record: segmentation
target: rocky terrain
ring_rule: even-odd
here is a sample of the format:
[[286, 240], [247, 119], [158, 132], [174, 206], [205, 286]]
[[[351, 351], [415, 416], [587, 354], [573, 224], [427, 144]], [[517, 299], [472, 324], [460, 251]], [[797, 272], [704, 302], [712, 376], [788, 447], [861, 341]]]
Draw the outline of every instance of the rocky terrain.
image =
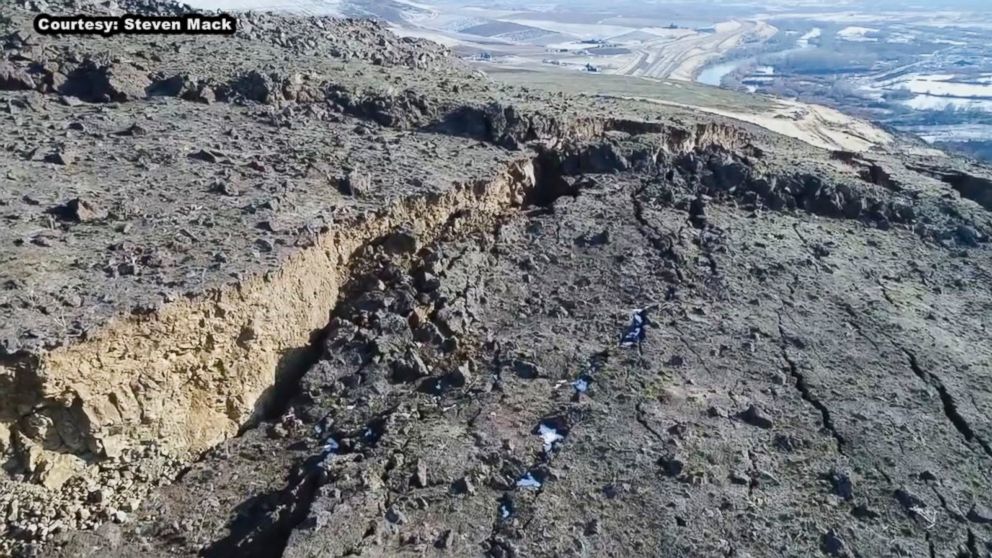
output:
[[0, 244], [0, 553], [16, 556], [620, 556], [992, 556], [992, 290], [992, 169], [952, 158], [906, 155], [898, 143], [861, 153], [822, 150], [745, 123], [657, 103], [535, 91], [470, 71], [432, 43], [394, 37], [372, 22], [245, 13], [235, 37], [39, 37], [29, 30], [36, 11], [183, 13], [177, 4], [27, 1], [0, 18]]

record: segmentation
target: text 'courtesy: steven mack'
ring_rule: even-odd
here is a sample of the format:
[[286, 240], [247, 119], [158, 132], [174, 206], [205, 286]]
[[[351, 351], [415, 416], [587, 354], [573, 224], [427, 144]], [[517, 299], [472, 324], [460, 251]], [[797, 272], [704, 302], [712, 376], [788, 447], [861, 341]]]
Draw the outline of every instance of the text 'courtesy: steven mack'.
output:
[[230, 15], [224, 14], [213, 16], [197, 14], [190, 14], [179, 16], [146, 16], [131, 14], [120, 16], [88, 16], [84, 15], [64, 16], [57, 16], [46, 14], [39, 14], [34, 21], [34, 31], [44, 35], [95, 35], [110, 36], [118, 34], [195, 34], [228, 35], [234, 34], [236, 30], [236, 19]]

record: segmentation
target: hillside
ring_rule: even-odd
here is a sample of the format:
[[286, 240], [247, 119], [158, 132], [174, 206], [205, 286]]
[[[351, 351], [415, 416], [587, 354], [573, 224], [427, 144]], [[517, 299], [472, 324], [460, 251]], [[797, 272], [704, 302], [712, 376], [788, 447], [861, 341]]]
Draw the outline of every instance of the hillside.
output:
[[989, 556], [992, 548], [992, 349], [987, 338], [992, 306], [992, 169], [841, 125], [820, 144], [738, 118], [763, 111], [723, 96], [707, 112], [646, 81], [553, 82], [512, 71], [486, 76], [429, 41], [395, 37], [379, 23], [325, 17], [243, 13], [235, 36], [47, 37], [30, 30], [36, 12], [185, 14], [183, 6], [146, 0], [18, 2], [0, 21], [0, 245], [0, 554], [19, 556], [554, 556]]

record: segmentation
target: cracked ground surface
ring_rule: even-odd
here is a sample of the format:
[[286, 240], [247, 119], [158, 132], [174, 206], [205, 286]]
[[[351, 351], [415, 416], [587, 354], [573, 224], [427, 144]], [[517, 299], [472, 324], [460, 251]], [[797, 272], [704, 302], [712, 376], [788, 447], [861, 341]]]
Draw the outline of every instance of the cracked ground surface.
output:
[[[806, 218], [711, 202], [704, 229], [690, 227], [686, 214], [659, 200], [679, 188], [661, 177], [619, 175], [587, 175], [582, 193], [499, 220], [492, 233], [466, 231], [456, 220], [441, 239], [401, 259], [378, 249], [342, 295], [321, 357], [303, 377], [300, 391], [282, 417], [220, 447], [146, 505], [134, 528], [106, 539], [91, 534], [63, 552], [226, 556], [453, 555], [540, 556], [649, 554], [699, 556], [725, 555], [984, 556], [991, 531], [982, 516], [991, 490], [989, 348], [982, 340], [991, 298], [968, 287], [988, 282], [988, 254], [922, 246], [912, 232], [879, 231], [850, 221]], [[650, 307], [644, 339], [631, 347], [618, 346], [633, 309]], [[548, 447], [539, 432], [543, 424], [565, 436]], [[660, 236], [668, 249], [658, 250], [646, 234]], [[666, 280], [677, 270], [684, 279], [675, 285]], [[589, 383], [581, 393], [574, 383], [580, 376]], [[519, 486], [528, 475], [541, 486]]]
[[[1, 39], [0, 124], [4, 132], [0, 179], [0, 263], [0, 552], [24, 556], [629, 556], [988, 556], [992, 554], [992, 349], [989, 343], [991, 171], [953, 158], [822, 151], [741, 123], [633, 101], [542, 93], [479, 78], [432, 45], [400, 40], [373, 24], [255, 14], [240, 19], [246, 30], [234, 39], [117, 38], [103, 42], [34, 37], [24, 30], [37, 6], [18, 6]], [[127, 1], [128, 10], [169, 12], [175, 5]]]

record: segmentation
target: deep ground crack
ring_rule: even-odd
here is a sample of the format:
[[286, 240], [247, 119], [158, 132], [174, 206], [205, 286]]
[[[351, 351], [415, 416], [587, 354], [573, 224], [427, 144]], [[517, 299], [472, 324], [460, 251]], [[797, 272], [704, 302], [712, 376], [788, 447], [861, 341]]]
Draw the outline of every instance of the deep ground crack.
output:
[[836, 428], [829, 408], [812, 393], [805, 376], [800, 370], [797, 364], [788, 354], [786, 343], [787, 335], [782, 325], [780, 316], [779, 330], [782, 339], [781, 354], [789, 366], [790, 374], [795, 382], [795, 386], [802, 398], [819, 411], [821, 418], [822, 427], [829, 431], [836, 443], [837, 451], [844, 456], [846, 440], [842, 434]]
[[[939, 376], [922, 367], [914, 352], [908, 349], [896, 341], [891, 334], [881, 331], [880, 332], [886, 339], [906, 355], [911, 369], [917, 377], [936, 391], [941, 401], [943, 411], [947, 419], [964, 438], [969, 443], [975, 443], [988, 455], [992, 458], [992, 444], [976, 433], [968, 421], [959, 413], [957, 402], [948, 390]], [[880, 350], [878, 343], [871, 337], [865, 333], [856, 321], [860, 314], [849, 304], [842, 301], [841, 306], [852, 319], [849, 323], [854, 327], [858, 334], [870, 342], [876, 350]], [[886, 293], [886, 298], [892, 305], [894, 303]], [[885, 293], [884, 285], [879, 282], [883, 289], [883, 293]]]
[[680, 282], [685, 280], [680, 267], [681, 259], [674, 249], [674, 242], [670, 240], [666, 243], [663, 235], [654, 225], [650, 223], [646, 217], [643, 202], [641, 198], [647, 185], [643, 185], [632, 193], [631, 197], [634, 213], [634, 217], [638, 224], [637, 229], [658, 253], [663, 258], [668, 261], [672, 262], [674, 271]]
[[936, 390], [941, 400], [944, 413], [948, 419], [967, 441], [977, 443], [988, 456], [992, 458], [992, 444], [985, 440], [975, 432], [969, 423], [959, 412], [954, 398], [949, 392], [941, 379], [935, 374], [923, 368], [914, 353], [908, 349], [900, 346], [901, 350], [905, 353], [909, 360], [910, 367], [917, 376]]
[[299, 465], [285, 488], [278, 495], [279, 509], [263, 517], [247, 516], [235, 521], [228, 536], [214, 543], [202, 551], [201, 555], [206, 558], [220, 558], [230, 556], [237, 556], [251, 558], [265, 558], [282, 556], [293, 532], [308, 516], [321, 484], [322, 471], [319, 464], [323, 457], [315, 455]]
[[714, 373], [700, 353], [699, 353], [685, 337], [684, 333], [678, 325], [674, 325], [673, 328], [680, 334], [679, 339], [696, 358], [705, 371], [712, 376]]
[[637, 422], [663, 444], [667, 442], [667, 438], [652, 427], [647, 421], [644, 414], [642, 403], [637, 403], [635, 410], [635, 417]]
[[876, 340], [864, 332], [859, 320], [862, 319], [863, 315], [855, 310], [852, 305], [844, 301], [840, 301], [840, 304], [843, 309], [851, 318], [848, 322], [850, 326], [854, 329], [856, 333], [870, 343], [876, 351], [880, 352], [881, 350]]

